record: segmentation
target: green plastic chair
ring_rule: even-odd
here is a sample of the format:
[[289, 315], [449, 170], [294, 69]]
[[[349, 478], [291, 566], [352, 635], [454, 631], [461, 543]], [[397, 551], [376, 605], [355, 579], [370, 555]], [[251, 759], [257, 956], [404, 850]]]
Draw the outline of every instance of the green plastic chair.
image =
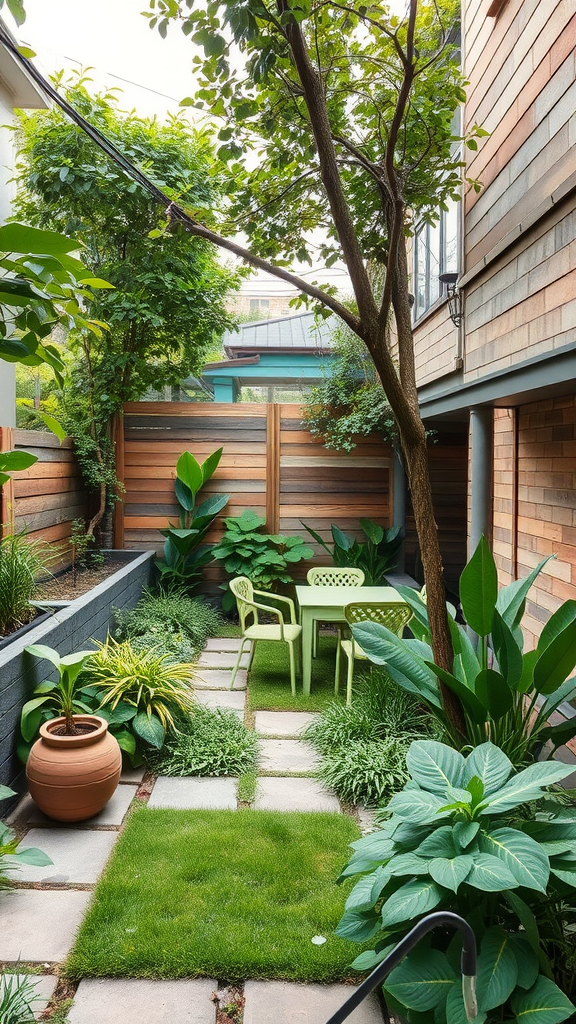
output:
[[[246, 642], [253, 642], [248, 667], [252, 664], [256, 641], [261, 640], [280, 641], [288, 644], [290, 664], [290, 675], [292, 695], [296, 694], [296, 670], [300, 671], [301, 661], [301, 626], [297, 623], [294, 603], [291, 599], [274, 594], [274, 600], [288, 605], [290, 614], [290, 622], [286, 624], [282, 611], [270, 605], [259, 603], [254, 600], [254, 595], [270, 597], [269, 593], [255, 590], [250, 580], [245, 577], [238, 577], [230, 581], [229, 586], [236, 600], [242, 633], [242, 640], [231, 680], [230, 689], [234, 689], [234, 684]], [[269, 615], [275, 615], [278, 619], [278, 624], [260, 624], [258, 617], [259, 610]], [[254, 617], [251, 625], [245, 625], [250, 617]]]
[[[406, 603], [400, 600], [396, 602], [377, 603], [361, 602], [348, 604], [344, 609], [345, 618], [350, 625], [367, 621], [376, 622], [386, 627], [392, 632], [401, 637], [404, 628], [412, 617], [412, 611]], [[366, 654], [354, 639], [339, 639], [336, 656], [335, 679], [335, 694], [339, 692], [341, 650], [348, 660], [347, 673], [347, 695], [346, 702], [347, 706], [351, 706], [353, 676], [355, 659], [369, 660]]]
[[[309, 585], [324, 586], [334, 586], [338, 587], [347, 586], [361, 587], [364, 583], [365, 577], [363, 570], [355, 567], [347, 567], [323, 566], [321, 567], [312, 567], [307, 574], [307, 581]], [[319, 632], [319, 620], [315, 620], [312, 655], [316, 658], [317, 654]], [[338, 626], [338, 640], [340, 641], [341, 630]]]

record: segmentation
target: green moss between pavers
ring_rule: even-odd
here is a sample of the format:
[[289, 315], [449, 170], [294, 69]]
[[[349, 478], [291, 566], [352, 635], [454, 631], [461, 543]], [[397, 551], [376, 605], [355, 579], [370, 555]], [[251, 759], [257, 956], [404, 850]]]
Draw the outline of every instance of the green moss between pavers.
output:
[[334, 679], [336, 648], [336, 636], [320, 637], [317, 658], [312, 659], [311, 691], [309, 697], [303, 694], [301, 677], [297, 676], [296, 697], [292, 696], [290, 682], [288, 645], [280, 642], [262, 641], [257, 642], [253, 661], [248, 680], [248, 707], [253, 710], [279, 710], [316, 712], [322, 710], [327, 702], [336, 699], [345, 700], [345, 681], [341, 679], [338, 699], [334, 693]]
[[[338, 886], [334, 882], [349, 856], [349, 843], [360, 837], [356, 823], [339, 814], [252, 811], [178, 811], [139, 809], [133, 813], [99, 884], [65, 969], [68, 977], [146, 977], [169, 978], [206, 976], [227, 981], [253, 979], [280, 979], [323, 983], [357, 977], [348, 967], [361, 948], [333, 935], [353, 882]], [[318, 934], [328, 939], [323, 945], [314, 945], [311, 940]]]

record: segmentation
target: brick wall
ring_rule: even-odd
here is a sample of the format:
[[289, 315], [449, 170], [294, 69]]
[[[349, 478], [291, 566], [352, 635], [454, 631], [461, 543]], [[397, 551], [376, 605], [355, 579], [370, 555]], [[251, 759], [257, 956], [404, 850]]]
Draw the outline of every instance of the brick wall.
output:
[[[495, 409], [494, 440], [494, 526], [493, 543], [501, 584], [526, 575], [546, 556], [555, 555], [547, 564], [530, 591], [524, 620], [527, 649], [534, 646], [544, 623], [563, 601], [576, 598], [576, 397], [572, 395], [537, 402], [511, 410]], [[518, 417], [516, 438], [514, 428], [514, 417]]]

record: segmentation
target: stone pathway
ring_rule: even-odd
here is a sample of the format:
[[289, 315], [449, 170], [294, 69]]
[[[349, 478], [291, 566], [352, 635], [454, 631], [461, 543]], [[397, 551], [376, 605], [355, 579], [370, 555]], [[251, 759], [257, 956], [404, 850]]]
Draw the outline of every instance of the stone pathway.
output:
[[[22, 845], [42, 848], [54, 862], [48, 867], [23, 866], [16, 876], [21, 888], [0, 894], [0, 960], [16, 967], [17, 962], [39, 965], [48, 973], [38, 976], [38, 1017], [55, 991], [57, 967], [67, 957], [96, 883], [111, 852], [144, 774], [142, 769], [124, 771], [118, 791], [100, 815], [76, 826], [58, 825], [40, 813], [29, 797], [25, 797], [9, 820], [17, 829], [27, 830]], [[105, 1024], [118, 1019], [124, 1024], [163, 1024], [170, 1019], [182, 1024], [216, 1024], [215, 981], [209, 979], [168, 981], [129, 979], [85, 979], [79, 983], [67, 1020], [70, 1024]], [[257, 810], [342, 812], [337, 798], [310, 776], [318, 760], [313, 747], [299, 737], [315, 715], [299, 712], [256, 711], [253, 725], [259, 737], [258, 782], [252, 807]], [[305, 985], [284, 982], [246, 981], [244, 988], [244, 1024], [323, 1024], [353, 990], [349, 985]], [[240, 643], [239, 639], [211, 639], [200, 657], [193, 684], [197, 700], [206, 706], [231, 709], [243, 719], [246, 713], [246, 685], [248, 654], [243, 657], [233, 692], [228, 688]], [[196, 809], [237, 809], [237, 778], [157, 777], [148, 800], [149, 808]], [[348, 1018], [354, 1024], [382, 1024], [382, 1014], [375, 996], [368, 999]]]

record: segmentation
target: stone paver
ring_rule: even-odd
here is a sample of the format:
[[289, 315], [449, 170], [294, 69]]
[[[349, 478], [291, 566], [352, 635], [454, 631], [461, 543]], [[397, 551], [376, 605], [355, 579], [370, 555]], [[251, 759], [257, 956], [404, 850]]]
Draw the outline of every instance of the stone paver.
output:
[[[131, 803], [136, 793], [137, 787], [133, 785], [123, 785], [118, 788], [102, 811], [93, 817], [78, 824], [82, 828], [87, 828], [93, 826], [120, 826]], [[70, 826], [65, 823], [55, 822], [42, 813], [32, 802], [32, 809], [27, 819], [28, 824], [44, 824], [61, 828]]]
[[[286, 982], [247, 981], [244, 990], [245, 997], [244, 1024], [316, 1024], [320, 1024], [329, 1019], [354, 991], [353, 986], [337, 985], [308, 985]], [[382, 1024], [383, 1018], [376, 996], [372, 993], [347, 1019], [353, 1024]]]
[[172, 777], [160, 776], [156, 781], [148, 803], [148, 808], [179, 809], [237, 809], [237, 779], [225, 777], [206, 778], [190, 777]]
[[[212, 638], [207, 641], [205, 647], [205, 651], [229, 652], [233, 651], [237, 653], [240, 647], [241, 642], [241, 638], [236, 637], [234, 638]], [[250, 650], [251, 644], [247, 643], [244, 649], [248, 651]]]
[[34, 828], [22, 839], [21, 848], [38, 847], [54, 861], [52, 865], [40, 867], [24, 864], [12, 876], [19, 881], [54, 883], [95, 883], [104, 867], [118, 836], [118, 832], [56, 828]]
[[290, 777], [260, 777], [258, 781], [256, 795], [253, 808], [257, 810], [302, 811], [310, 811], [314, 812], [327, 811], [340, 812], [340, 806], [337, 798], [324, 788], [315, 779]]
[[[206, 668], [222, 669], [229, 668], [234, 668], [237, 658], [237, 651], [225, 652], [207, 651], [205, 650], [198, 659], [197, 666], [199, 670]], [[241, 668], [247, 668], [250, 656], [249, 653], [243, 653], [240, 663]]]
[[139, 784], [142, 781], [145, 771], [144, 765], [137, 768], [123, 768], [120, 780], [120, 784], [129, 783]]
[[318, 714], [303, 712], [289, 712], [255, 711], [255, 731], [260, 735], [287, 738], [296, 738], [314, 721], [318, 718]]
[[19, 889], [0, 893], [0, 919], [2, 923], [0, 930], [0, 961], [25, 961], [45, 963], [62, 961], [68, 955], [92, 894], [84, 891], [47, 891]]
[[[192, 679], [192, 684], [195, 689], [201, 689], [224, 690], [229, 689], [232, 676], [232, 669], [206, 669], [200, 673], [196, 673]], [[245, 690], [247, 685], [247, 671], [241, 668], [237, 673], [234, 685], [234, 690]]]
[[264, 739], [259, 741], [258, 767], [261, 772], [276, 772], [284, 774], [309, 772], [314, 770], [319, 762], [319, 758], [314, 748], [303, 740], [293, 739]]
[[[35, 1019], [38, 1020], [45, 1009], [56, 987], [58, 980], [57, 976], [53, 975], [28, 975], [30, 981], [33, 986], [34, 997], [31, 1001], [31, 1004]], [[14, 975], [7, 973], [2, 977], [8, 981], [13, 977], [23, 977], [25, 972], [23, 972], [19, 975]], [[0, 994], [2, 991], [2, 982], [0, 979]]]
[[376, 826], [376, 809], [359, 805], [357, 809], [360, 829], [363, 835], [367, 834], [375, 830]]
[[195, 690], [195, 700], [199, 703], [210, 708], [221, 708], [234, 711], [242, 720], [244, 716], [246, 695], [244, 691], [221, 691]]
[[120, 1020], [124, 1024], [166, 1024], [171, 1021], [180, 1024], [215, 1024], [216, 1006], [211, 997], [217, 983], [211, 979], [166, 981], [130, 979], [123, 980], [109, 979], [86, 979], [80, 983], [68, 1018], [69, 1024], [111, 1024]]

